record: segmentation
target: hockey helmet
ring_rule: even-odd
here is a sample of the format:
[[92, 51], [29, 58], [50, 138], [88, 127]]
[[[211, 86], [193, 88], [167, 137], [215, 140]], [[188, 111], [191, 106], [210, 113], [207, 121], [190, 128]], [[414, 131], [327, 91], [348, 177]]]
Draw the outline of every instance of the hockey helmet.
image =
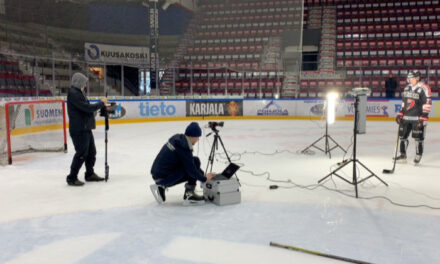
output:
[[411, 70], [413, 71], [409, 71], [407, 77], [407, 81], [409, 84], [409, 80], [412, 78], [416, 78], [418, 82], [419, 81], [420, 81], [421, 74], [420, 73], [418, 70]]

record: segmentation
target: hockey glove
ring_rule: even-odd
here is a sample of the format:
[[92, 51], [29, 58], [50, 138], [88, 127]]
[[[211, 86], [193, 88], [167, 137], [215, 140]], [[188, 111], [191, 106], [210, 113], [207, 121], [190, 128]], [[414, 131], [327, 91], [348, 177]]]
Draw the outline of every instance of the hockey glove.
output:
[[402, 122], [404, 114], [401, 112], [399, 112], [396, 116], [396, 123], [400, 125]]
[[418, 122], [417, 126], [420, 128], [424, 126], [428, 120], [429, 118], [426, 116], [419, 116]]

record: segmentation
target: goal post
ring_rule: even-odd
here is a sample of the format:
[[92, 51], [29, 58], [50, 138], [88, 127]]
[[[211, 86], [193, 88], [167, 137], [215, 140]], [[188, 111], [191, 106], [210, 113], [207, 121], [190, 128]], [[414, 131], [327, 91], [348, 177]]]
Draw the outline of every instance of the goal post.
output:
[[12, 164], [12, 155], [16, 153], [27, 152], [56, 151], [67, 151], [66, 117], [65, 104], [64, 100], [44, 100], [40, 101], [21, 101], [7, 102], [0, 106], [0, 164]]

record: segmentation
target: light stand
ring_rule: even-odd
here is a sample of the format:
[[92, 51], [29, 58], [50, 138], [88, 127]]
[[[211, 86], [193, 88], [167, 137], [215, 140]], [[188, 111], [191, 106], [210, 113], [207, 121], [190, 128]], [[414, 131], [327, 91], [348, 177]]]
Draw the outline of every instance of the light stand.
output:
[[[331, 158], [331, 150], [335, 149], [336, 148], [340, 148], [346, 154], [346, 150], [341, 147], [328, 133], [328, 128], [329, 120], [332, 124], [333, 123], [335, 119], [335, 101], [338, 96], [334, 93], [329, 93], [327, 96], [327, 107], [326, 105], [327, 110], [325, 128], [325, 134], [310, 145], [301, 151], [301, 153], [305, 153], [308, 150], [313, 147], [323, 152]], [[316, 144], [322, 140], [323, 138], [324, 140], [324, 149], [320, 148]], [[335, 145], [331, 148], [329, 142], [332, 141]]]
[[[355, 188], [356, 198], [358, 198], [358, 190], [357, 185], [372, 177], [375, 177], [385, 185], [388, 186], [388, 184], [381, 179], [362, 163], [357, 159], [356, 155], [357, 135], [358, 131], [359, 107], [359, 95], [355, 95], [355, 100], [354, 105], [355, 111], [354, 126], [354, 130], [353, 153], [353, 158], [347, 161], [343, 162], [343, 164], [329, 174], [324, 177], [317, 182], [320, 183], [326, 179], [334, 174], [334, 175], [348, 183], [354, 185]], [[353, 176], [352, 181], [350, 181], [337, 174], [337, 172], [347, 165], [352, 162], [353, 164]], [[365, 178], [358, 181], [357, 176], [356, 164], [358, 163], [371, 174]]]

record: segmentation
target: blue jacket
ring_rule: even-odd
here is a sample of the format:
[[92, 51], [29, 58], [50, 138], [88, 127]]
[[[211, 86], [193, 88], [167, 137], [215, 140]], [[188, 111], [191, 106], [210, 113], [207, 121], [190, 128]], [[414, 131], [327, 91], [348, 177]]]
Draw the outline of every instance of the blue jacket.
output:
[[194, 164], [194, 158], [188, 140], [184, 134], [177, 134], [172, 136], [168, 141], [162, 148], [157, 156], [154, 161], [151, 169], [151, 173], [155, 179], [165, 178], [172, 174], [178, 171], [185, 171], [186, 174], [193, 178], [202, 182], [205, 182], [207, 179], [204, 175], [202, 171]]

